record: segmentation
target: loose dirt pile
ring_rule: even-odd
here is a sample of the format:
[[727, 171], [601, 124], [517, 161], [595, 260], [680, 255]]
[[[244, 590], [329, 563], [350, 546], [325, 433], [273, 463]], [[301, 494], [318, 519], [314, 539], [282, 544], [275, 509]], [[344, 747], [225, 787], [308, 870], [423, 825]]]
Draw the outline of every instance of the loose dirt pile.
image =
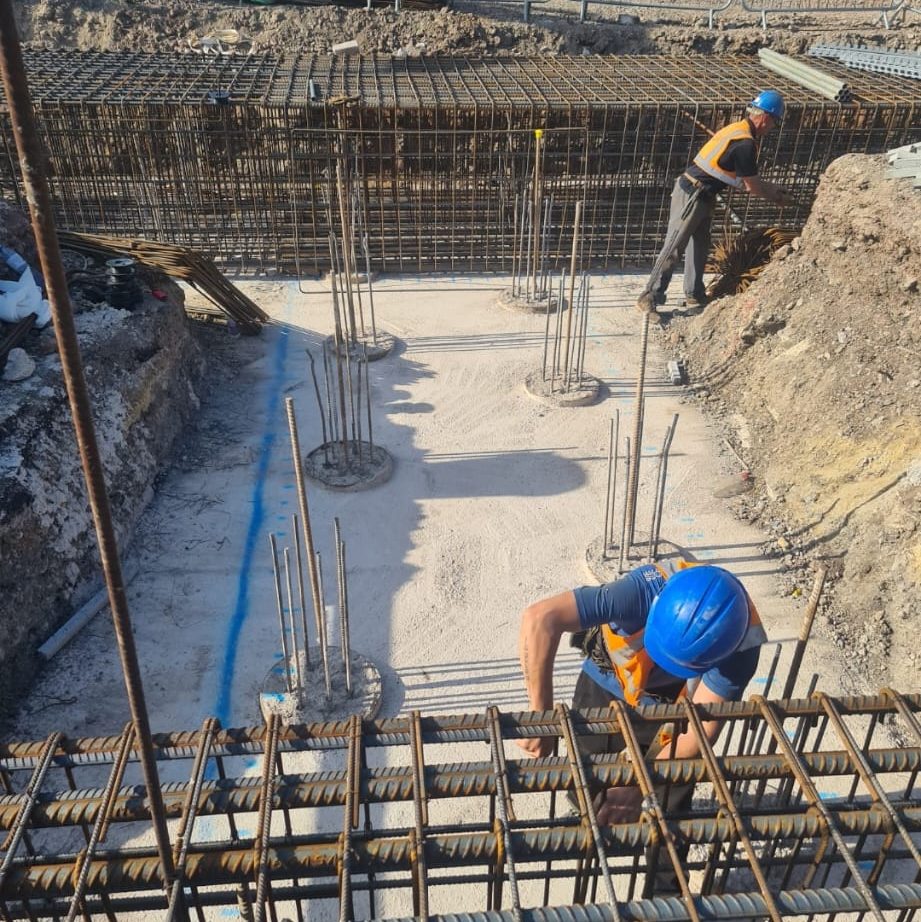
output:
[[849, 652], [856, 685], [915, 687], [921, 658], [917, 643], [921, 625], [921, 313], [921, 195], [908, 181], [885, 178], [885, 158], [850, 154], [832, 163], [821, 181], [813, 209], [801, 237], [779, 251], [761, 276], [745, 294], [713, 302], [700, 317], [676, 322], [667, 334], [686, 360], [699, 395], [716, 408], [755, 474], [756, 491], [738, 500], [740, 513], [767, 526], [778, 536], [773, 551], [790, 570], [815, 557], [827, 561], [832, 577], [831, 603], [823, 627]]
[[[665, 19], [643, 9], [643, 18], [611, 8], [592, 8], [590, 22], [578, 23], [574, 2], [536, 7], [532, 25], [522, 23], [519, 3], [488, 4], [468, 0], [434, 11], [345, 9], [335, 6], [256, 6], [173, 0], [168, 3], [144, 0], [127, 4], [119, 0], [37, 0], [16, 5], [23, 40], [28, 46], [100, 51], [122, 50], [160, 52], [189, 51], [189, 42], [233, 28], [252, 41], [252, 51], [279, 53], [328, 53], [334, 44], [355, 38], [362, 53], [425, 55], [443, 54], [656, 53], [676, 55], [736, 52], [753, 55], [762, 44], [790, 54], [804, 51], [814, 42], [855, 43], [911, 50], [921, 47], [921, 27], [915, 19], [889, 32], [871, 23], [871, 16], [816, 20], [803, 16], [792, 20], [772, 19], [770, 32], [762, 32], [753, 14], [725, 13], [710, 30], [705, 15], [669, 13]], [[540, 15], [555, 6], [551, 15]]]

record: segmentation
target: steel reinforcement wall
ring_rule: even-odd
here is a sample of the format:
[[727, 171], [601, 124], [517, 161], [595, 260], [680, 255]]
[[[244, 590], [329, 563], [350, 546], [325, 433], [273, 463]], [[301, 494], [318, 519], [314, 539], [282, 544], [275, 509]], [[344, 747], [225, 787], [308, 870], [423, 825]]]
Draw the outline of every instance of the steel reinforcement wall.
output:
[[[492, 58], [299, 57], [292, 59], [41, 52], [27, 56], [30, 84], [49, 153], [60, 226], [77, 231], [134, 236], [191, 246], [213, 256], [226, 269], [243, 272], [317, 273], [327, 269], [331, 202], [336, 202], [337, 166], [366, 219], [372, 265], [381, 271], [509, 270], [517, 197], [525, 194], [533, 171], [534, 131], [542, 128], [543, 195], [551, 198], [550, 253], [562, 263], [569, 251], [575, 202], [584, 201], [584, 256], [603, 268], [643, 262], [654, 256], [664, 232], [671, 183], [712, 131], [741, 116], [745, 102], [764, 85], [777, 86], [788, 98], [788, 117], [765, 142], [761, 157], [762, 173], [794, 189], [796, 205], [784, 211], [735, 193], [720, 206], [726, 228], [763, 224], [802, 225], [819, 177], [830, 160], [846, 152], [881, 152], [919, 137], [921, 106], [913, 80], [852, 72], [833, 62], [822, 67], [847, 78], [854, 89], [854, 103], [834, 104], [765, 71], [755, 59], [732, 57]], [[18, 166], [5, 112], [0, 119], [5, 156], [0, 156], [0, 187], [7, 196], [18, 195]]]

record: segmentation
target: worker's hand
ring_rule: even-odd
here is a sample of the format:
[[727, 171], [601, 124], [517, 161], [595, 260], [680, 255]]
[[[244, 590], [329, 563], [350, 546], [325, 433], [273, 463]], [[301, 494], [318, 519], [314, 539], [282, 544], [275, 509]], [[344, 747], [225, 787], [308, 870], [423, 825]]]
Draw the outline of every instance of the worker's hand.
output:
[[641, 809], [642, 799], [641, 791], [635, 786], [627, 787], [614, 787], [607, 789], [600, 805], [597, 810], [597, 817], [599, 825], [610, 825], [635, 822], [639, 817]]
[[517, 740], [517, 745], [528, 755], [536, 758], [540, 758], [552, 755], [554, 739], [551, 737], [537, 737]]

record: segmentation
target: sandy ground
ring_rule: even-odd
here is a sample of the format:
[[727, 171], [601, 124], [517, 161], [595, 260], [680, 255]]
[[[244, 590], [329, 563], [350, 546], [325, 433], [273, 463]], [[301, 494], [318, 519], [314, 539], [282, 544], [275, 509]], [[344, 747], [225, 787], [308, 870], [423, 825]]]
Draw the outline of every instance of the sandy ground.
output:
[[[595, 278], [585, 369], [604, 380], [606, 397], [591, 408], [547, 409], [524, 392], [523, 379], [540, 362], [544, 319], [499, 308], [495, 302], [507, 279], [478, 277], [386, 279], [375, 286], [378, 324], [402, 339], [396, 354], [371, 366], [376, 438], [397, 461], [393, 479], [369, 493], [335, 494], [314, 488], [309, 494], [314, 532], [326, 562], [332, 559], [332, 518], [339, 515], [349, 548], [353, 646], [377, 662], [385, 679], [382, 713], [482, 711], [490, 702], [511, 710], [527, 709], [516, 653], [519, 611], [538, 597], [591, 581], [584, 563], [585, 548], [601, 533], [609, 418], [617, 407], [630, 427], [639, 323], [631, 306], [642, 281], [636, 274]], [[221, 326], [207, 332], [217, 376], [190, 441], [162, 482], [129, 554], [141, 564], [129, 596], [154, 730], [195, 728], [211, 713], [230, 726], [258, 723], [257, 689], [279, 654], [267, 532], [288, 543], [296, 501], [283, 397], [295, 398], [303, 448], [319, 443], [319, 422], [306, 376], [305, 348], [314, 348], [332, 326], [329, 292], [316, 282], [246, 282], [244, 288], [278, 321], [259, 339], [232, 339]], [[665, 355], [651, 343], [645, 455], [653, 456], [673, 412], [681, 415], [671, 462], [663, 535], [704, 559], [724, 564], [745, 580], [775, 642], [794, 638], [805, 599], [779, 594], [778, 561], [761, 557], [765, 534], [736, 520], [713, 493], [732, 473], [732, 459], [717, 456], [711, 425], [664, 377]], [[39, 738], [55, 727], [75, 736], [119, 731], [128, 715], [110, 623], [104, 613], [52, 662], [24, 701], [13, 731], [21, 738]], [[822, 671], [821, 688], [838, 693], [837, 649], [818, 639], [807, 654], [799, 691], [814, 671]], [[431, 823], [483, 819], [484, 804], [444, 800], [433, 807]], [[436, 890], [431, 912], [483, 908], [480, 889], [475, 894]], [[580, 660], [568, 649], [559, 660], [557, 698], [568, 698]], [[486, 757], [484, 748], [472, 745], [439, 747], [431, 757], [443, 762]], [[339, 753], [304, 757], [288, 771], [342, 767]], [[408, 896], [393, 893], [378, 910], [380, 918], [409, 914]], [[410, 822], [411, 805], [381, 807], [375, 822]], [[772, 651], [767, 650], [750, 691], [762, 691]], [[316, 823], [338, 829], [340, 812], [318, 810]], [[644, 476], [639, 521], [648, 516], [650, 485]], [[231, 772], [258, 774], [257, 760], [240, 760]], [[220, 836], [219, 820], [198, 826], [202, 838]], [[540, 892], [524, 890], [527, 903], [541, 902]], [[544, 807], [523, 804], [520, 817]], [[311, 914], [323, 919], [332, 902]], [[568, 901], [563, 889], [551, 901]]]

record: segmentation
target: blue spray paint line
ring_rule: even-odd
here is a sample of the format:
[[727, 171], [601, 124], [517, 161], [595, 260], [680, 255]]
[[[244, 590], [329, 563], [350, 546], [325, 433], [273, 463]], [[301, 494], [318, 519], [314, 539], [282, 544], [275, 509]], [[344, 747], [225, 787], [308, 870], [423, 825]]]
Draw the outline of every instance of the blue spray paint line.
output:
[[[273, 373], [269, 383], [264, 417], [266, 424], [261, 440], [251, 499], [251, 513], [239, 573], [235, 606], [228, 628], [220, 677], [215, 714], [225, 727], [229, 721], [232, 686], [240, 637], [249, 612], [250, 574], [256, 551], [256, 544], [262, 532], [265, 518], [264, 499], [265, 484], [277, 435], [278, 424], [281, 414], [281, 396], [285, 378], [284, 369], [288, 346], [288, 331], [283, 329], [277, 340], [272, 361]], [[291, 289], [289, 288], [286, 315], [291, 311]]]

